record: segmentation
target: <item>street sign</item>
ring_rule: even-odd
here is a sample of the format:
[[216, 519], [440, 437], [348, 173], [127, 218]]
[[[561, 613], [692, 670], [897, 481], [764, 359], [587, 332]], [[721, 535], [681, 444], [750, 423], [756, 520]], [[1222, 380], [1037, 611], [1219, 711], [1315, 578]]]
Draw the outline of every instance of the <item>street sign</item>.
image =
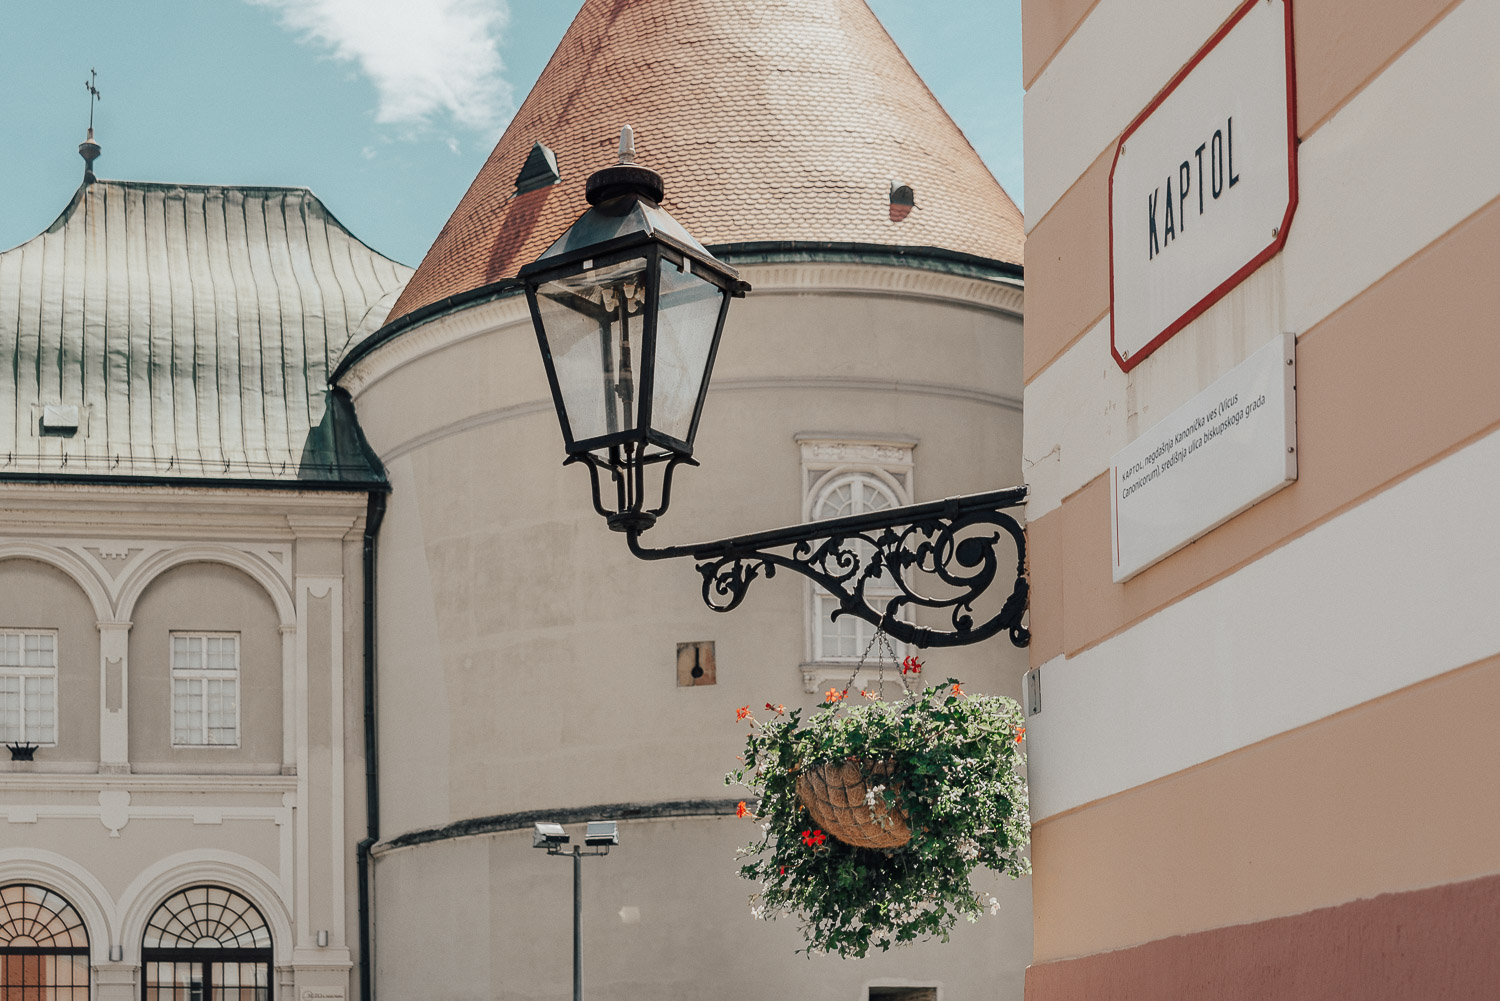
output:
[[1293, 73], [1291, 0], [1247, 0], [1121, 135], [1110, 176], [1111, 351], [1122, 369], [1129, 371], [1282, 248], [1297, 202], [1295, 91]]
[[1285, 333], [1273, 340], [1120, 451], [1111, 462], [1113, 579], [1117, 583], [1125, 580], [1296, 480], [1295, 335]]

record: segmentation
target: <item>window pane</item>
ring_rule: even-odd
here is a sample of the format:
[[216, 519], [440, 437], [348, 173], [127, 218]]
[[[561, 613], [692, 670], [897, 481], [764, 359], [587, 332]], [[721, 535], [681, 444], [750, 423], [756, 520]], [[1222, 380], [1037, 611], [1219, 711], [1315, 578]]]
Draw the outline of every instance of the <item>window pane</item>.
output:
[[25, 736], [28, 741], [45, 744], [55, 742], [55, 676], [29, 677], [25, 679], [25, 702], [24, 725]]
[[237, 682], [231, 679], [212, 679], [207, 681], [208, 696], [207, 705], [208, 744], [236, 744]]
[[0, 667], [16, 667], [22, 665], [21, 648], [22, 637], [14, 632], [7, 634], [0, 634]]
[[182, 670], [200, 669], [204, 666], [203, 655], [203, 636], [190, 636], [174, 635], [172, 639], [172, 668]]
[[578, 441], [635, 429], [638, 415], [636, 376], [639, 367], [645, 286], [645, 260], [631, 260], [597, 269], [591, 273], [548, 282], [537, 290], [536, 302], [573, 439]]
[[826, 494], [815, 513], [815, 520], [823, 520], [846, 516], [853, 513], [853, 485], [847, 482], [838, 486]]
[[15, 742], [22, 740], [21, 723], [21, 679], [16, 676], [0, 676], [0, 738], [7, 742]]
[[723, 295], [717, 287], [690, 273], [685, 273], [662, 259], [659, 263], [659, 302], [653, 396], [652, 425], [678, 440], [687, 440], [699, 391], [704, 378]]
[[177, 744], [198, 744], [203, 742], [203, 708], [202, 681], [197, 679], [187, 680], [177, 680], [173, 682], [173, 742]]

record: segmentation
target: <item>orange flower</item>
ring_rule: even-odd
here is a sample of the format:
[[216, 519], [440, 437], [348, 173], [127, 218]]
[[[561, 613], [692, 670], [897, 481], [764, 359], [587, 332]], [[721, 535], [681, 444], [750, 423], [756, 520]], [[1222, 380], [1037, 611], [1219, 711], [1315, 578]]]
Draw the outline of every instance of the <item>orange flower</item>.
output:
[[778, 715], [783, 715], [785, 712], [785, 708], [784, 704], [772, 704], [768, 702], [764, 704], [767, 710], [773, 711]]
[[872, 692], [868, 690], [861, 690], [861, 695], [867, 699], [873, 701], [877, 701], [881, 700], [881, 695], [877, 692]]
[[1017, 728], [1015, 736], [1015, 742], [1019, 744], [1022, 742], [1026, 732], [1026, 726], [1021, 726]]
[[965, 694], [962, 690], [960, 683], [954, 683], [951, 687], [951, 694], [954, 696], [961, 696]]
[[744, 818], [750, 812], [748, 809], [745, 801], [739, 801], [736, 810], [737, 817]]
[[738, 709], [736, 713], [736, 719], [740, 720], [751, 718], [750, 709], [748, 705]]
[[842, 691], [835, 688], [830, 688], [825, 694], [825, 703], [836, 703], [844, 699], [847, 695], [847, 689]]

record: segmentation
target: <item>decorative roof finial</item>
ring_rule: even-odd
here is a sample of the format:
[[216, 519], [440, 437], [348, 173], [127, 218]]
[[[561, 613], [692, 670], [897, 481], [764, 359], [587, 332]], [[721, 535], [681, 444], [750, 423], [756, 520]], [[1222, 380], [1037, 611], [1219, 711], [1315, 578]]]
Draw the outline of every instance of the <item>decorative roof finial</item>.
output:
[[86, 140], [78, 146], [79, 154], [85, 161], [84, 184], [92, 183], [96, 179], [92, 167], [93, 161], [101, 155], [101, 147], [94, 140], [93, 120], [95, 103], [102, 99], [102, 95], [96, 85], [96, 71], [91, 68], [89, 81], [85, 83], [86, 89], [90, 96], [90, 116]]
[[624, 125], [620, 131], [619, 158], [617, 164], [602, 169], [589, 176], [585, 185], [585, 196], [590, 205], [598, 205], [626, 195], [633, 195], [645, 198], [654, 203], [659, 203], [664, 195], [663, 181], [658, 173], [636, 163], [633, 131], [630, 125]]

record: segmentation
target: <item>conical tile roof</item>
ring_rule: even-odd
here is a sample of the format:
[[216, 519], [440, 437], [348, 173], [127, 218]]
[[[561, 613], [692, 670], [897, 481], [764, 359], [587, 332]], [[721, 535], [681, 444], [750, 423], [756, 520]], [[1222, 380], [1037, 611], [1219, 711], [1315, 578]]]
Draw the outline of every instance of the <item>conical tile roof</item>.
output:
[[[1013, 264], [1022, 261], [1023, 223], [1018, 210], [862, 0], [587, 0], [534, 87], [390, 314], [393, 320], [431, 303], [510, 277], [549, 246], [585, 209], [584, 182], [589, 173], [615, 162], [620, 125], [634, 126], [639, 161], [664, 175], [666, 209], [709, 247], [760, 241], [832, 242], [939, 248]], [[538, 141], [554, 152], [562, 182], [516, 194], [516, 181]], [[891, 204], [891, 183], [911, 186], [916, 207], [905, 211]]]

